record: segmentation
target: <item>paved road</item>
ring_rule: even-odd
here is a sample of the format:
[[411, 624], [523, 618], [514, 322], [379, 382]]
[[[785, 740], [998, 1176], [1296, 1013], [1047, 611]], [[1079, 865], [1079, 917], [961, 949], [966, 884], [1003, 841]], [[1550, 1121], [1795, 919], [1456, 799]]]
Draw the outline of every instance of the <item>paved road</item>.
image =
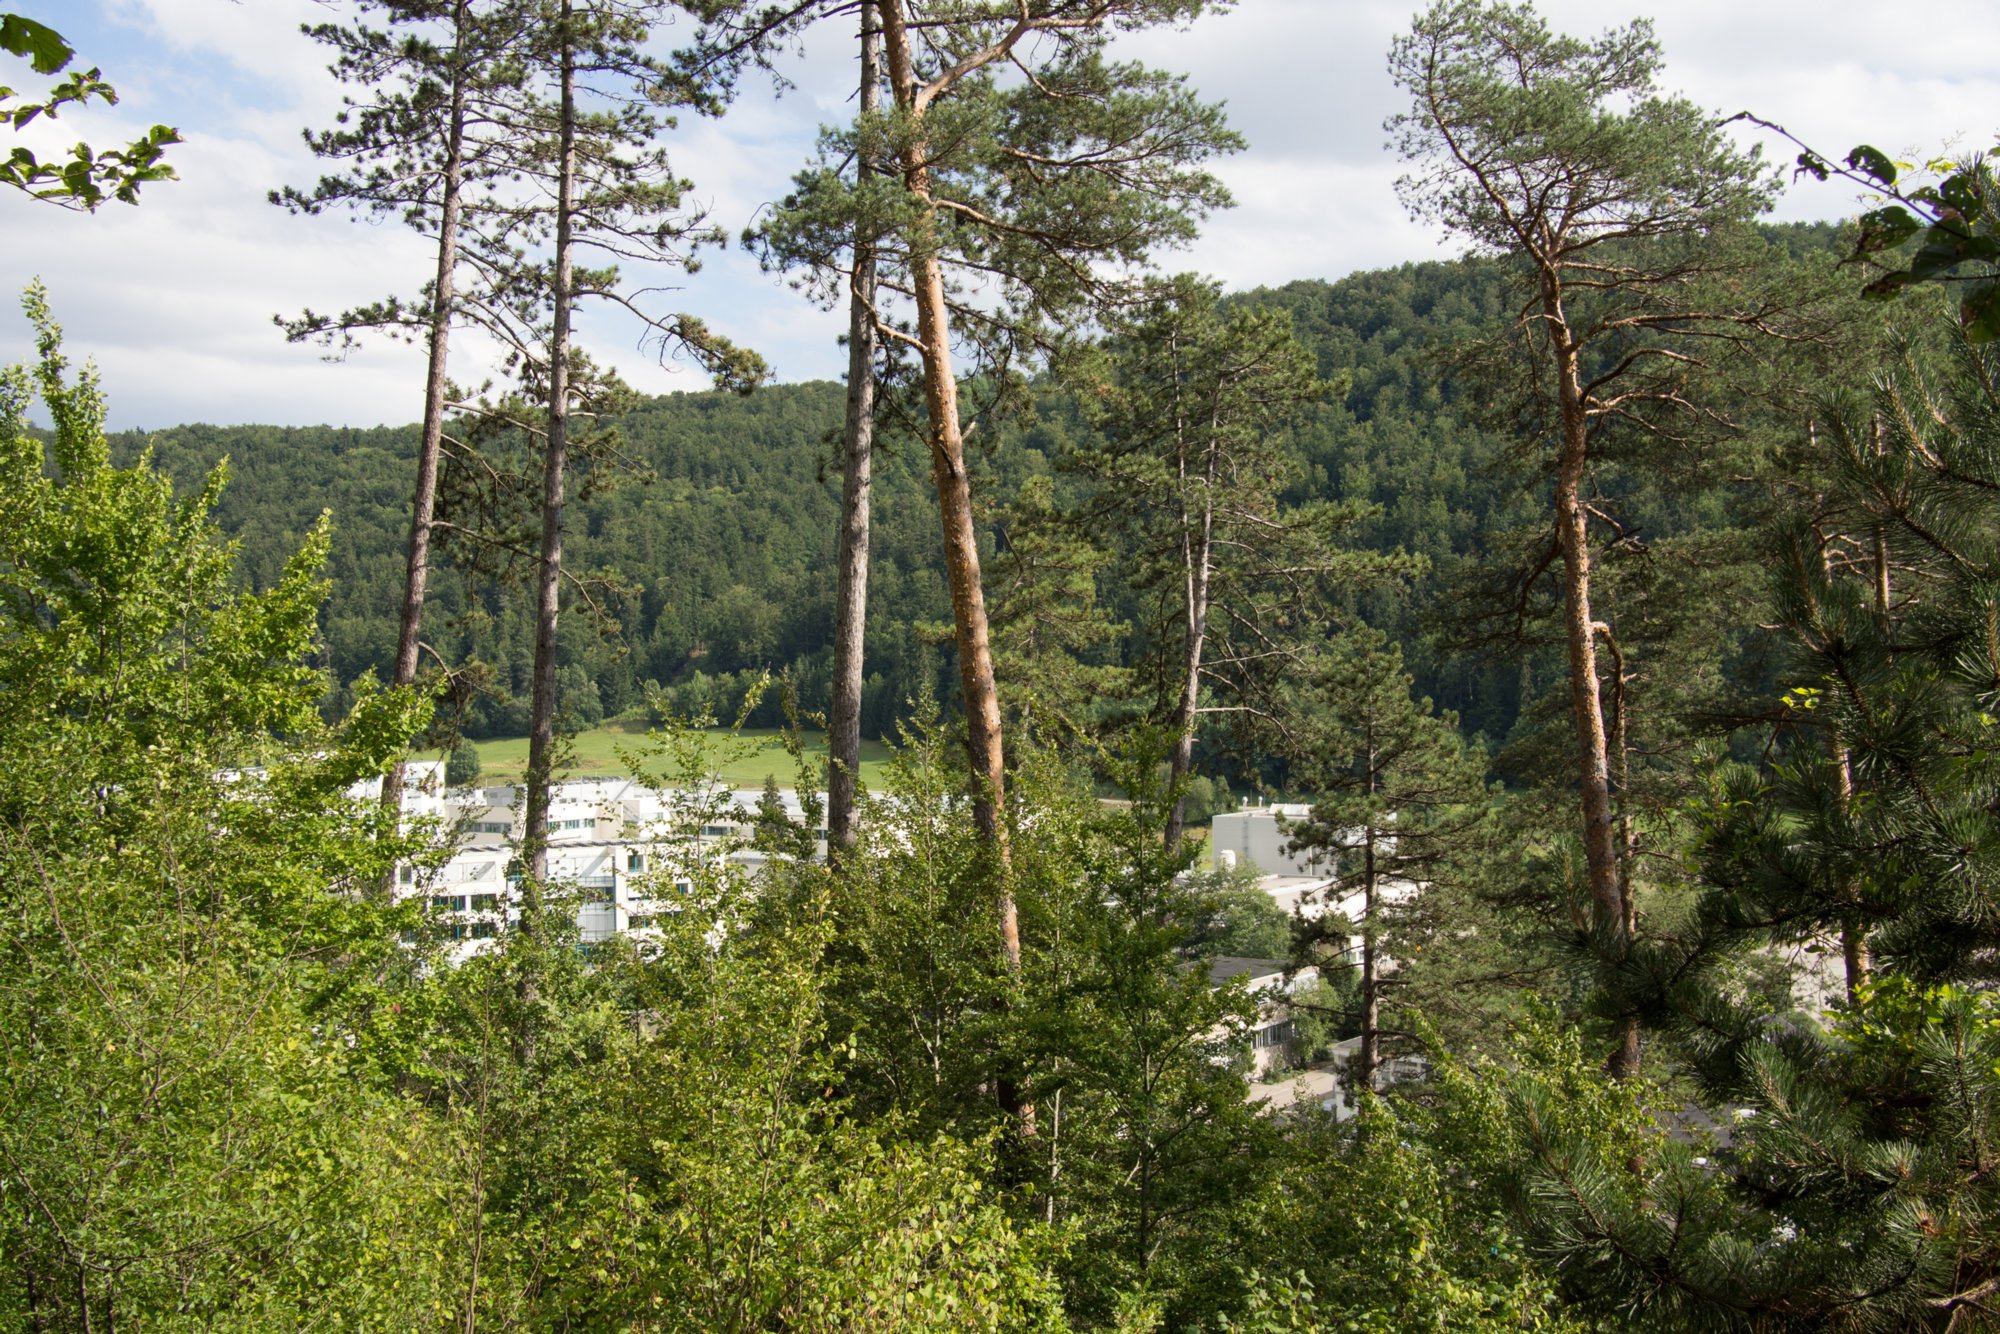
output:
[[1272, 1112], [1281, 1112], [1302, 1104], [1309, 1105], [1316, 1103], [1323, 1108], [1333, 1106], [1339, 1114], [1346, 1111], [1344, 1104], [1340, 1104], [1338, 1078], [1331, 1067], [1319, 1067], [1306, 1070], [1274, 1082], [1250, 1084], [1248, 1092], [1249, 1102], [1264, 1102]]

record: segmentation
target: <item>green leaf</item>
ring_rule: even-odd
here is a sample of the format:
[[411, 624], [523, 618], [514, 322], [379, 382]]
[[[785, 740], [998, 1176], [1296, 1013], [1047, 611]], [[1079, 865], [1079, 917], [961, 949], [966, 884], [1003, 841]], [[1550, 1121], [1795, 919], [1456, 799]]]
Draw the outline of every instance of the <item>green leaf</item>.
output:
[[1921, 280], [1933, 278], [1950, 270], [1972, 257], [1968, 238], [1957, 231], [1941, 226], [1925, 229], [1923, 243], [1911, 261], [1909, 272], [1912, 279]]
[[1962, 219], [1969, 221], [1980, 217], [1985, 211], [1985, 204], [1980, 192], [1978, 176], [1970, 172], [1960, 172], [1949, 177], [1938, 186], [1938, 194], [1943, 205], [1951, 209]]
[[12, 13], [0, 15], [0, 48], [13, 55], [29, 59], [36, 73], [45, 75], [56, 73], [65, 67], [74, 56], [74, 51], [57, 32], [38, 22]]
[[1896, 248], [1921, 229], [1923, 224], [1907, 209], [1899, 205], [1893, 205], [1863, 214], [1859, 219], [1860, 235], [1855, 244], [1854, 253], [1858, 256]]
[[1866, 285], [1862, 290], [1862, 297], [1871, 300], [1888, 300], [1899, 296], [1903, 290], [1917, 280], [1909, 272], [1897, 271], [1885, 275]]
[[1884, 187], [1893, 187], [1898, 177], [1897, 166], [1888, 156], [1870, 145], [1861, 145], [1852, 150], [1846, 160], [1849, 167], [1862, 172]]

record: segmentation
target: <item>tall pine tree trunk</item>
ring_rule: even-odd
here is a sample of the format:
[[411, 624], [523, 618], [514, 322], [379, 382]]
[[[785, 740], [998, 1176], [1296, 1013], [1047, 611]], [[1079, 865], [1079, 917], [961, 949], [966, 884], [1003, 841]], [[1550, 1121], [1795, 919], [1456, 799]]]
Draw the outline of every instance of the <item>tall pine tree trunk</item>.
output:
[[[1004, 814], [1005, 774], [1001, 716], [995, 684], [988, 623], [951, 354], [951, 329], [926, 157], [928, 145], [914, 132], [903, 143], [900, 166], [907, 189], [923, 212], [913, 225], [911, 266], [930, 435], [929, 446], [941, 517], [972, 777], [975, 821], [1000, 870], [999, 912], [1002, 942], [1011, 967], [1019, 969], [1020, 945], [1015, 904], [1005, 876], [1010, 857]], [[916, 116], [914, 62], [899, 0], [880, 0], [885, 51], [897, 105]]]
[[[1589, 516], [1583, 494], [1588, 453], [1588, 430], [1578, 351], [1571, 339], [1553, 276], [1544, 278], [1544, 310], [1556, 356], [1562, 439], [1554, 498], [1558, 540], [1563, 567], [1563, 625], [1577, 743], [1578, 788], [1593, 934], [1613, 963], [1622, 961], [1629, 947], [1628, 920], [1611, 795], [1607, 731], [1596, 654], [1598, 625], [1592, 614]], [[1620, 1017], [1608, 1069], [1620, 1078], [1636, 1074], [1641, 1060], [1637, 1016]]]
[[[1199, 703], [1201, 645], [1205, 635], [1206, 614], [1205, 609], [1198, 615], [1191, 610], [1187, 619], [1189, 650], [1187, 654], [1180, 698], [1176, 707], [1174, 742], [1169, 754], [1169, 791], [1180, 789], [1190, 771]], [[1186, 833], [1186, 796], [1182, 793], [1177, 795], [1168, 814], [1164, 834], [1164, 845], [1169, 853], [1178, 849]]]
[[[1355, 1063], [1357, 1068], [1352, 1081], [1354, 1087], [1372, 1093], [1377, 1089], [1380, 1064], [1379, 1040], [1380, 1006], [1379, 962], [1376, 936], [1372, 925], [1363, 922], [1360, 1004], [1360, 1033]], [[1374, 894], [1369, 892], [1364, 911], [1372, 916], [1374, 909]]]
[[[1857, 999], [1860, 988], [1868, 981], [1872, 966], [1866, 921], [1858, 909], [1859, 890], [1852, 876], [1843, 873], [1838, 891], [1851, 910], [1842, 919], [1841, 936], [1845, 991], [1850, 1004]], [[1872, 535], [1873, 575], [1871, 582], [1872, 608], [1878, 628], [1886, 640], [1890, 632], [1890, 612], [1893, 601], [1892, 577], [1885, 529], [1877, 526]], [[1834, 767], [1840, 815], [1845, 819], [1851, 807], [1854, 794], [1852, 757], [1845, 742], [1830, 737], [1830, 757]], [[1884, 452], [1882, 425], [1878, 418], [1874, 428], [1877, 454]]]
[[[922, 209], [910, 235], [912, 293], [917, 309], [933, 475], [938, 497], [966, 723], [975, 825], [991, 853], [997, 889], [996, 905], [1001, 944], [1010, 973], [1018, 980], [1021, 969], [1021, 942], [1011, 880], [1011, 854], [1005, 818], [1005, 765], [1002, 730], [959, 411], [956, 379], [952, 368], [950, 323], [926, 158], [929, 148], [920, 132], [905, 135], [899, 163], [906, 189]], [[916, 105], [917, 80], [901, 0], [879, 0], [885, 53], [896, 106], [920, 121], [923, 109]], [[995, 1090], [1000, 1105], [1014, 1116], [1024, 1138], [1036, 1135], [1035, 1105], [1021, 1096], [1014, 1070], [1002, 1067]]]
[[1353, 1082], [1357, 1087], [1373, 1092], [1380, 1061], [1379, 1043], [1380, 989], [1376, 926], [1377, 896], [1376, 832], [1371, 825], [1364, 836], [1364, 882], [1360, 992], [1360, 1032], [1355, 1064], [1357, 1068]]
[[1633, 876], [1640, 844], [1639, 833], [1633, 812], [1630, 745], [1628, 739], [1628, 680], [1623, 652], [1608, 624], [1600, 621], [1593, 624], [1610, 658], [1611, 700], [1608, 715], [1608, 751], [1613, 767], [1613, 806], [1616, 822], [1616, 849], [1622, 928], [1627, 941], [1635, 935]]
[[[439, 235], [430, 327], [426, 394], [411, 515], [404, 596], [400, 614], [397, 652], [392, 673], [392, 685], [405, 688], [415, 682], [421, 643], [421, 626], [429, 568], [430, 541], [443, 430], [449, 337], [455, 289], [458, 231], [461, 212], [465, 115], [465, 87], [469, 74], [465, 49], [469, 19], [469, 0], [458, 0], [454, 7], [454, 60], [445, 166], [440, 185]], [[400, 758], [385, 778], [381, 802], [392, 815], [400, 811], [407, 766]]]
[[[842, 503], [834, 653], [829, 720], [828, 821], [828, 857], [835, 865], [854, 840], [853, 819], [858, 778], [871, 525], [872, 450], [874, 416], [876, 332], [874, 304], [876, 292], [873, 240], [857, 231], [851, 282], [848, 381], [843, 446]], [[879, 36], [873, 5], [861, 6], [860, 115], [865, 118], [879, 109]], [[874, 167], [865, 149], [857, 161], [857, 174], [866, 178]]]
[[[1207, 630], [1212, 570], [1215, 491], [1218, 451], [1211, 434], [1198, 515], [1188, 516], [1186, 501], [1188, 482], [1185, 448], [1176, 451], [1182, 504], [1182, 551], [1185, 585], [1185, 647], [1181, 695], [1175, 713], [1176, 735], [1169, 762], [1170, 790], [1178, 789], [1190, 773], [1200, 699], [1201, 674]], [[1176, 798], [1169, 813], [1163, 840], [1168, 851], [1177, 849], [1185, 833], [1185, 795]], [[1176, 422], [1179, 431], [1185, 424]]]
[[[1842, 918], [1841, 935], [1845, 991], [1850, 1004], [1857, 999], [1859, 990], [1869, 977], [1870, 957], [1866, 923], [1856, 908], [1858, 892], [1852, 875], [1842, 872], [1837, 892], [1850, 909]], [[1852, 759], [1845, 742], [1829, 735], [1829, 754], [1837, 787], [1838, 812], [1843, 819], [1848, 815], [1854, 794]]]
[[[573, 236], [576, 163], [576, 73], [571, 1], [562, 0], [559, 22], [560, 64], [559, 149], [553, 304], [549, 356], [541, 545], [536, 575], [536, 636], [530, 711], [530, 743], [526, 778], [524, 830], [521, 849], [522, 875], [521, 925], [532, 946], [540, 946], [543, 893], [548, 874], [548, 822], [553, 776], [555, 740], [557, 630], [565, 514], [565, 474], [570, 410], [569, 367], [574, 276]], [[520, 992], [524, 1013], [523, 1061], [534, 1059], [533, 1010], [538, 997], [538, 970], [531, 958], [522, 974]]]

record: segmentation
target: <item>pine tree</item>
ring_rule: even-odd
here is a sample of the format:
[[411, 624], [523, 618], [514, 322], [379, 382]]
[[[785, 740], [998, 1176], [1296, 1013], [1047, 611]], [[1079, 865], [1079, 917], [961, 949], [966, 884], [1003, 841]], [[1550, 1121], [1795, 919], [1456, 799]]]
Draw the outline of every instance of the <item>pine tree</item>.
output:
[[[1774, 281], [1748, 225], [1768, 207], [1777, 183], [1757, 154], [1737, 149], [1709, 114], [1656, 88], [1662, 56], [1644, 20], [1587, 42], [1553, 33], [1528, 5], [1485, 0], [1445, 0], [1425, 12], [1391, 50], [1390, 72], [1414, 103], [1388, 125], [1412, 172], [1398, 185], [1409, 209], [1483, 251], [1513, 258], [1521, 306], [1511, 327], [1489, 352], [1496, 398], [1512, 414], [1550, 492], [1545, 532], [1535, 541], [1524, 590], [1552, 566], [1559, 570], [1578, 801], [1594, 947], [1612, 968], [1629, 954], [1634, 931], [1633, 842], [1623, 832], [1616, 731], [1630, 720], [1609, 717], [1603, 658], [1619, 658], [1620, 622], [1593, 578], [1607, 546], [1630, 539], [1592, 492], [1606, 455], [1624, 447], [1650, 463], [1700, 455], [1730, 428], [1717, 388], [1757, 360], [1772, 338], [1810, 335], [1814, 292]], [[1622, 1074], [1638, 1070], [1639, 1020], [1629, 1009], [1619, 1017], [1611, 1065]], [[1622, 690], [1625, 665], [1614, 664], [1612, 691]]]
[[1381, 1061], [1382, 1003], [1395, 981], [1390, 950], [1399, 916], [1417, 913], [1432, 881], [1472, 862], [1489, 830], [1491, 815], [1480, 754], [1467, 748], [1451, 715], [1434, 713], [1428, 700], [1414, 698], [1400, 651], [1377, 632], [1361, 629], [1327, 643], [1292, 690], [1300, 697], [1290, 711], [1300, 730], [1287, 766], [1288, 781], [1316, 794], [1310, 817], [1290, 828], [1292, 845], [1334, 853], [1336, 883], [1324, 894], [1328, 906], [1353, 903], [1354, 909], [1329, 921], [1338, 936], [1304, 943], [1346, 951], [1348, 926], [1360, 934], [1359, 1050], [1348, 1072], [1352, 1087], [1372, 1090]]
[[[799, 269], [823, 300], [846, 295], [853, 237], [873, 235], [879, 290], [895, 299], [876, 308], [879, 335], [917, 358], [924, 432], [940, 507], [976, 820], [1001, 869], [1008, 859], [1004, 802], [1006, 763], [965, 445], [968, 425], [956, 355], [1003, 388], [1068, 325], [1131, 289], [1125, 273], [1158, 246], [1188, 239], [1196, 216], [1226, 199], [1201, 163], [1236, 144], [1216, 109], [1201, 104], [1176, 79], [1105, 58], [1111, 32], [1187, 19], [1202, 8], [1195, 0], [1038, 0], [1031, 4], [877, 0], [892, 101], [888, 113], [849, 130], [825, 131], [821, 159], [752, 239], [773, 267]], [[1019, 932], [1012, 900], [1002, 887], [1003, 949], [1018, 961]], [[856, 183], [839, 166], [857, 156], [892, 168]], [[1001, 77], [1017, 65], [1032, 76], [1020, 82]]]
[[[1177, 788], [1188, 779], [1201, 718], [1214, 713], [1250, 713], [1281, 734], [1289, 725], [1272, 706], [1276, 682], [1296, 657], [1291, 635], [1329, 615], [1336, 585], [1344, 592], [1407, 567], [1407, 563], [1345, 551], [1339, 538], [1366, 509], [1333, 503], [1280, 504], [1303, 467], [1281, 432], [1327, 390], [1283, 311], [1245, 305], [1223, 308], [1215, 284], [1183, 276], [1163, 285], [1111, 324], [1105, 350], [1074, 367], [1086, 412], [1103, 443], [1068, 451], [1061, 464], [1086, 480], [1075, 523], [1120, 550], [1132, 585], [1149, 606], [1145, 637], [1153, 652], [1141, 670], [1156, 699], [1156, 718], [1175, 740], [1169, 755], [1169, 779]], [[1179, 844], [1185, 824], [1184, 801], [1176, 800], [1163, 833], [1169, 849]]]
[[[842, 443], [841, 530], [835, 616], [834, 667], [828, 718], [827, 818], [829, 859], [836, 862], [854, 840], [853, 820], [860, 759], [861, 711], [864, 682], [878, 339], [875, 309], [877, 290], [873, 241], [864, 222], [857, 221], [853, 245], [849, 305], [847, 396]], [[874, 5], [860, 3], [859, 118], [867, 121], [879, 113], [881, 88], [880, 35]], [[857, 181], [875, 171], [875, 162], [865, 148], [855, 158]]]
[[1757, 902], [1751, 920], [1770, 921], [1786, 939], [1841, 938], [1850, 994], [1866, 984], [1870, 962], [1926, 985], [1986, 978], [1992, 940], [1983, 866], [1989, 831], [1988, 718], [2000, 675], [1992, 575], [2000, 566], [1993, 495], [2000, 490], [2000, 355], [1956, 332], [1945, 355], [1928, 354], [1912, 339], [1898, 340], [1872, 394], [1831, 396], [1789, 458], [1787, 503], [1769, 534], [1777, 620], [1788, 647], [1787, 688], [1778, 711], [1782, 744], [1766, 798], [1726, 822], [1710, 871]]
[[[346, 170], [322, 177], [310, 193], [294, 188], [271, 192], [272, 203], [311, 216], [339, 208], [365, 216], [392, 214], [434, 242], [434, 275], [414, 302], [393, 298], [326, 317], [308, 311], [293, 321], [280, 321], [291, 341], [313, 340], [351, 348], [365, 331], [425, 340], [427, 368], [392, 685], [408, 687], [417, 679], [447, 412], [450, 337], [454, 326], [479, 316], [491, 292], [460, 289], [461, 235], [470, 194], [474, 272], [488, 270], [492, 238], [480, 235], [483, 195], [505, 180], [509, 147], [500, 128], [511, 119], [511, 64], [530, 13], [512, 0], [375, 0], [360, 12], [380, 11], [390, 27], [375, 30], [362, 21], [314, 25], [307, 33], [337, 52], [330, 73], [361, 91], [362, 101], [349, 96], [336, 128], [305, 135], [316, 155], [344, 165]], [[385, 810], [400, 810], [404, 767], [399, 763], [382, 786]]]
[[992, 623], [995, 672], [1007, 727], [1019, 737], [1057, 745], [1097, 736], [1117, 724], [1132, 689], [1131, 671], [1117, 661], [1117, 647], [1131, 626], [1115, 619], [1098, 595], [1111, 558], [1102, 548], [1080, 535], [1057, 499], [1056, 479], [1038, 474], [1027, 479], [996, 519], [996, 553], [986, 572], [992, 595]]
[[[1611, 1108], [1626, 1097], [1532, 1059], [1499, 1079], [1506, 1105], [1479, 1114], [1501, 1134], [1467, 1170], [1494, 1182], [1523, 1231], [1561, 1267], [1574, 1300], [1669, 1327], [1977, 1329], [1999, 1284], [1990, 1146], [2000, 1091], [2000, 1023], [1991, 992], [1999, 921], [1992, 705], [2000, 696], [2000, 542], [2000, 355], [1959, 335], [1943, 364], [1904, 346], [1870, 396], [1835, 396], [1787, 460], [1798, 483], [1769, 535], [1779, 626], [1789, 647], [1780, 728], [1768, 769], [1723, 763], [1691, 811], [1700, 896], [1632, 957], [1626, 984], [1687, 1051], [1710, 1112], [1646, 1110], [1615, 1139], [1593, 1130], [1591, 1104]], [[1836, 1006], [1744, 984], [1752, 968], [1861, 930], [1871, 970]], [[1709, 1117], [1729, 1127], [1721, 1144], [1698, 1142]]]
[[767, 774], [755, 809], [753, 843], [762, 851], [773, 853], [788, 850], [796, 844], [795, 827], [787, 812], [775, 774]]
[[643, 50], [663, 7], [624, 0], [553, 0], [523, 55], [531, 79], [522, 90], [512, 170], [531, 188], [514, 200], [514, 216], [549, 231], [548, 254], [518, 254], [497, 273], [508, 316], [495, 326], [542, 417], [533, 428], [541, 464], [536, 506], [540, 520], [532, 583], [536, 608], [523, 837], [523, 930], [532, 934], [539, 921], [540, 888], [547, 879], [547, 816], [556, 758], [558, 619], [562, 593], [572, 425], [579, 404], [613, 387], [574, 346], [575, 307], [588, 297], [607, 300], [640, 315], [657, 350], [691, 354], [724, 385], [748, 389], [766, 374], [761, 359], [715, 335], [693, 315], [648, 313], [621, 288], [618, 269], [578, 266], [580, 248], [611, 257], [686, 266], [691, 246], [719, 238], [684, 201], [688, 183], [674, 176], [657, 137], [667, 125], [659, 106], [718, 111], [718, 89], [698, 77], [681, 75]]

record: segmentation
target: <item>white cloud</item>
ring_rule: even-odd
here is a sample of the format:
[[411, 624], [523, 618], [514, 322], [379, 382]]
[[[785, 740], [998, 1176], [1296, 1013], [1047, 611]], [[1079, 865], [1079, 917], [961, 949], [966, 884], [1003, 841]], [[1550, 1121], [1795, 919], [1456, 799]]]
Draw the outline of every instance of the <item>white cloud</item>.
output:
[[[289, 218], [263, 201], [269, 188], [319, 174], [298, 132], [327, 121], [338, 102], [322, 50], [296, 30], [339, 11], [310, 0], [17, 0], [11, 5], [63, 29], [125, 94], [121, 107], [64, 117], [61, 135], [116, 142], [158, 119], [182, 126], [190, 141], [172, 153], [181, 181], [147, 188], [143, 206], [78, 217], [11, 195], [0, 197], [0, 290], [43, 276], [76, 351], [99, 360], [118, 424], [160, 425], [182, 420], [373, 423], [410, 421], [416, 414], [421, 357], [413, 349], [378, 345], [335, 367], [283, 342], [269, 317], [309, 306], [324, 310], [416, 287], [427, 267], [423, 244], [396, 226]], [[1204, 95], [1225, 100], [1250, 149], [1218, 166], [1240, 206], [1215, 218], [1189, 253], [1161, 257], [1167, 266], [1212, 271], [1234, 288], [1452, 254], [1401, 212], [1380, 123], [1403, 102], [1384, 71], [1388, 41], [1409, 24], [1408, 0], [1247, 0], [1184, 31], [1121, 38], [1120, 54], [1185, 71]], [[1864, 139], [1895, 152], [1927, 153], [1952, 140], [1981, 147], [1994, 137], [2000, 104], [2000, 6], [1967, 0], [1928, 4], [1924, 24], [1889, 24], [1854, 0], [1678, 0], [1656, 10], [1670, 87], [1724, 113], [1749, 108], [1835, 154]], [[786, 65], [799, 86], [780, 98], [754, 88], [722, 122], [685, 121], [675, 140], [675, 164], [732, 238], [806, 160], [818, 122], [846, 116], [852, 69], [851, 38], [827, 29]], [[634, 273], [635, 281], [669, 286], [660, 308], [692, 310], [724, 333], [761, 350], [786, 380], [838, 375], [840, 317], [817, 311], [739, 251], [709, 255], [699, 275]], [[690, 367], [654, 365], [636, 346], [636, 328], [599, 312], [583, 320], [596, 351], [650, 392], [700, 385]], [[1544, 0], [1552, 25], [1587, 34], [1645, 9], [1593, 0]], [[1853, 211], [1849, 187], [1803, 185], [1786, 196], [1781, 217], [1831, 217]], [[12, 360], [28, 345], [19, 316], [0, 308], [0, 355]]]

